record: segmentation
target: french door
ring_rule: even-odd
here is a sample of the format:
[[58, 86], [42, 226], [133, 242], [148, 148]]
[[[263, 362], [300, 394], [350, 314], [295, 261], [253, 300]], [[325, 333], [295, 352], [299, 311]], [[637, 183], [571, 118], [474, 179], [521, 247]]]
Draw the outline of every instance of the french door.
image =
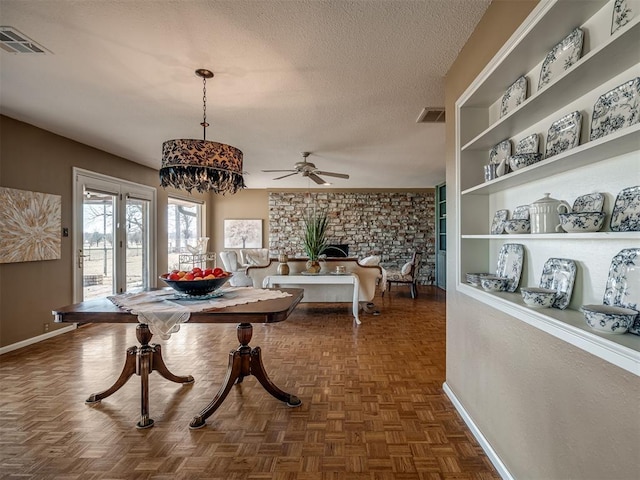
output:
[[150, 187], [80, 169], [74, 168], [74, 225], [73, 229], [74, 259], [74, 301], [78, 302], [124, 292], [139, 288], [149, 288], [156, 273], [155, 247], [156, 190]]

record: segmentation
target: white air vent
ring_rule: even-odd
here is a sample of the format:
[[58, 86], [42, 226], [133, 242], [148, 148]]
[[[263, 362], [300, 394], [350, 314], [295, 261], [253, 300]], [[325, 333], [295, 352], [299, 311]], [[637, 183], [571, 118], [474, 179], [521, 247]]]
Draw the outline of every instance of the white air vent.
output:
[[0, 26], [0, 47], [5, 51], [12, 53], [33, 53], [42, 54], [51, 53], [50, 51], [35, 42], [14, 28], [9, 26]]
[[419, 116], [416, 121], [416, 123], [445, 123], [445, 109], [442, 107], [425, 107], [421, 112]]

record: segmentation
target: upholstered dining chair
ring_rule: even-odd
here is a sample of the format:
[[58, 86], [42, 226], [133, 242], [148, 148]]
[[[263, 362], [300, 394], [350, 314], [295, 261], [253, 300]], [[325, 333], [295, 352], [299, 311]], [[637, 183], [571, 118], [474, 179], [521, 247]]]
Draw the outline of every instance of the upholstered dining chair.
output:
[[250, 277], [246, 273], [246, 266], [239, 264], [236, 251], [221, 251], [219, 254], [224, 266], [225, 270], [234, 273], [229, 282], [230, 286], [253, 286], [253, 282]]
[[382, 291], [382, 296], [384, 296], [385, 291], [390, 289], [392, 283], [410, 285], [410, 289], [411, 297], [415, 299], [418, 295], [417, 286], [417, 280], [422, 258], [422, 252], [414, 252], [411, 260], [408, 262], [399, 270], [388, 269], [386, 272], [386, 289]]

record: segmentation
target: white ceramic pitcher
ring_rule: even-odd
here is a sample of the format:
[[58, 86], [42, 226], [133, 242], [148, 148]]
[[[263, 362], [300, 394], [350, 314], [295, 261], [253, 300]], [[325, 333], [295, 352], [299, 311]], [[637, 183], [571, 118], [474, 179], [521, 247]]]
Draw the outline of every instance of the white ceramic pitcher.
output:
[[550, 197], [550, 193], [545, 193], [544, 197], [529, 205], [531, 234], [542, 233], [556, 233], [556, 227], [559, 223], [558, 208], [561, 205], [565, 205], [571, 212], [571, 208], [566, 201], [554, 199]]

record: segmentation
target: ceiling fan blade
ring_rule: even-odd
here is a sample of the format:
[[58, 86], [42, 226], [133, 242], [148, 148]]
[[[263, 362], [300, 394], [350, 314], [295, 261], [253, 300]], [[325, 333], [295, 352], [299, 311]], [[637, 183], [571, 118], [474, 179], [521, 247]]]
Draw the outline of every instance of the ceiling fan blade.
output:
[[323, 185], [328, 184], [324, 180], [314, 173], [312, 172], [311, 171], [308, 175], [309, 179], [310, 177], [314, 182], [318, 184]]
[[318, 174], [321, 175], [331, 176], [340, 178], [349, 179], [349, 175], [347, 174], [337, 173], [333, 172], [317, 171], [316, 172], [314, 172]]
[[297, 170], [293, 169], [283, 169], [279, 170], [260, 170], [263, 172], [297, 172]]
[[277, 177], [272, 180], [277, 180], [281, 179], [294, 175], [298, 174], [297, 173], [295, 170], [293, 173], [291, 173], [278, 177]]

